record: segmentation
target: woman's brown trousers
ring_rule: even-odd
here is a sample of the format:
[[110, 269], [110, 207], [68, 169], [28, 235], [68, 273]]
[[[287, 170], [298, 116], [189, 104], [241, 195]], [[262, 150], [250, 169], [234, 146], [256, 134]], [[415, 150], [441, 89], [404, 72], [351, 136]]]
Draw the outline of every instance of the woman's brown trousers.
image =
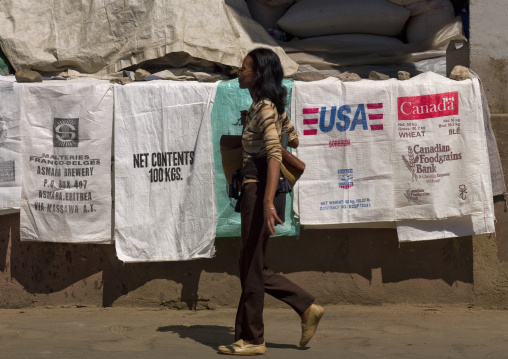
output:
[[242, 189], [241, 212], [241, 231], [242, 245], [239, 264], [242, 292], [237, 312], [235, 327], [235, 341], [242, 339], [252, 344], [262, 344], [264, 340], [263, 309], [265, 292], [289, 305], [300, 315], [312, 304], [315, 298], [303, 289], [281, 275], [275, 273], [265, 265], [265, 255], [269, 234], [264, 223], [263, 206], [264, 186], [260, 183], [246, 183]]

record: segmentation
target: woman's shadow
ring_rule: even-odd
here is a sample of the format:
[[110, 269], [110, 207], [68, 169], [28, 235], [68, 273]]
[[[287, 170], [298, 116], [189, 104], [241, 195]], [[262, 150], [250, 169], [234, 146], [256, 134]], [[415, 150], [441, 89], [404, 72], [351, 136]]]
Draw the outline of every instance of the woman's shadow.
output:
[[219, 345], [232, 342], [234, 335], [234, 328], [230, 327], [214, 325], [192, 325], [188, 326], [182, 325], [171, 325], [157, 328], [157, 332], [169, 332], [178, 334], [180, 338], [184, 339], [188, 338], [194, 340], [194, 341], [210, 347], [216, 350]]
[[[224, 344], [231, 344], [234, 340], [234, 328], [230, 327], [214, 325], [193, 325], [189, 326], [181, 325], [172, 325], [157, 328], [157, 332], [168, 332], [178, 334], [180, 338], [185, 339], [189, 338], [201, 344], [211, 347], [212, 349], [217, 350], [218, 346]], [[295, 345], [271, 343], [266, 343], [267, 348], [288, 348], [304, 350], [309, 348], [301, 348]]]

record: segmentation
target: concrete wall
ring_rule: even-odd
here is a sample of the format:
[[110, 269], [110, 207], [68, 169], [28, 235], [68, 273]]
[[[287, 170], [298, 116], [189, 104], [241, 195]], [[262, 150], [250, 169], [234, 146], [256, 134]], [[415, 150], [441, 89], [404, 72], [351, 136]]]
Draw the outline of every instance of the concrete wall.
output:
[[[496, 206], [496, 234], [491, 236], [475, 236], [473, 240], [474, 272], [474, 302], [477, 306], [489, 308], [508, 308], [508, 214], [504, 200], [498, 199]], [[497, 141], [502, 163], [505, 179], [508, 179], [508, 114], [492, 116], [492, 125]]]
[[[207, 309], [222, 306], [235, 307], [240, 293], [237, 265], [239, 248], [239, 238], [220, 238], [216, 240], [217, 254], [216, 258], [182, 262], [123, 264], [117, 259], [112, 245], [86, 245], [19, 242], [19, 215], [2, 216], [0, 239], [0, 307], [50, 306], [69, 305], [104, 306], [115, 305], [166, 306], [174, 308]], [[348, 303], [361, 304], [406, 303], [473, 303], [473, 241], [471, 237], [399, 244], [394, 230], [349, 229], [345, 230], [304, 230], [299, 238], [275, 238], [270, 240], [267, 262], [275, 271], [283, 273], [315, 295], [319, 303], [330, 304]], [[274, 300], [269, 298], [267, 306], [281, 306]]]
[[[505, 16], [508, 3], [503, 0], [492, 0], [488, 1], [470, 0], [470, 32], [471, 68], [481, 77], [486, 93], [491, 111], [494, 115], [491, 120], [501, 156], [504, 172], [506, 179], [508, 172], [508, 58], [508, 23]], [[508, 220], [507, 213], [501, 209], [503, 202], [496, 204], [496, 235], [489, 238], [482, 236], [477, 236], [473, 239], [474, 271], [474, 288], [475, 304], [484, 307], [497, 307], [504, 308], [508, 307]]]
[[[394, 230], [351, 229], [347, 230], [303, 230], [299, 238], [278, 238], [270, 240], [267, 263], [276, 271], [283, 273], [315, 295], [321, 304], [343, 304], [421, 303], [431, 305], [450, 303], [501, 308], [508, 308], [508, 217], [504, 201], [497, 199], [495, 206], [497, 220], [496, 235], [489, 235], [399, 244]], [[222, 306], [235, 307], [239, 296], [239, 284], [237, 268], [239, 238], [217, 238], [217, 256], [213, 259], [184, 262], [140, 264], [123, 264], [117, 260], [113, 245], [78, 245], [47, 243], [28, 243], [19, 241], [19, 214], [0, 216], [0, 308], [35, 306], [59, 306], [64, 305], [107, 306], [114, 305], [165, 306], [173, 308], [205, 309]], [[470, 5], [471, 15], [471, 67], [483, 79], [492, 112], [497, 114], [492, 120], [507, 179], [508, 173], [508, 120], [507, 97], [508, 27], [504, 14], [504, 0], [492, 0], [487, 3], [472, 0]], [[281, 306], [275, 300], [267, 298], [267, 306]]]
[[508, 38], [506, 35], [508, 32], [508, 24], [506, 20], [506, 13], [508, 5], [505, 0], [491, 0], [487, 1], [477, 0], [470, 0], [470, 37], [471, 67], [481, 78], [484, 84], [492, 113], [508, 113]]

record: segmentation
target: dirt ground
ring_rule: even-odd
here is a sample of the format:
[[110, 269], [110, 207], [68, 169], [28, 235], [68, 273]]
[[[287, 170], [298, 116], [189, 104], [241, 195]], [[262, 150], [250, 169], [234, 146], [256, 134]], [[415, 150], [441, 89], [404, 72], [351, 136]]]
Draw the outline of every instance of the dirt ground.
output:
[[[291, 310], [265, 309], [265, 337], [267, 344], [267, 358], [345, 358], [349, 359], [372, 358], [508, 358], [508, 311], [484, 310], [462, 307], [438, 307], [426, 306], [392, 305], [386, 306], [334, 306], [326, 307], [325, 315], [315, 336], [306, 349], [297, 348], [300, 332], [298, 317]], [[235, 310], [223, 309], [198, 311], [117, 307], [106, 308], [70, 307], [65, 308], [7, 309], [0, 310], [0, 358], [112, 358], [223, 358], [216, 350], [219, 345], [233, 342], [233, 325]]]

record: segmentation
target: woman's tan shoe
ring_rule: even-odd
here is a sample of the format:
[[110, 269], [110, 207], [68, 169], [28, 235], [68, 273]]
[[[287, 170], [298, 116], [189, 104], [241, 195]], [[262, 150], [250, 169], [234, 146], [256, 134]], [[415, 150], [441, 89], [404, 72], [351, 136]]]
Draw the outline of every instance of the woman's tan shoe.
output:
[[242, 339], [230, 345], [224, 345], [219, 347], [218, 349], [221, 354], [242, 355], [246, 356], [257, 355], [261, 355], [265, 354], [266, 350], [265, 343], [256, 345], [257, 344], [244, 344]]
[[324, 307], [312, 304], [309, 313], [306, 325], [302, 324], [302, 332], [301, 339], [299, 345], [301, 347], [305, 347], [312, 338], [316, 330], [320, 320], [324, 313]]

